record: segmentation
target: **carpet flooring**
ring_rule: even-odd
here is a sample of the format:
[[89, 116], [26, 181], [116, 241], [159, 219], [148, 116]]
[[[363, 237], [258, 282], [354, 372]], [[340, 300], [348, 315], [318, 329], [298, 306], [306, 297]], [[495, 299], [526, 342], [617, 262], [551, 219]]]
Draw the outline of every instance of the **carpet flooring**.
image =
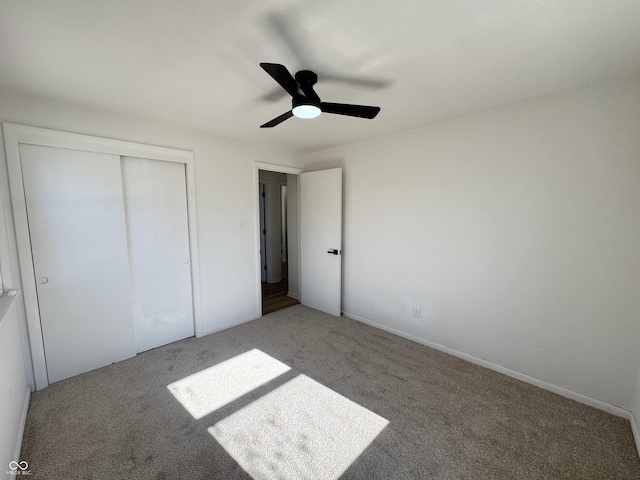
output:
[[[24, 435], [21, 459], [28, 461], [32, 479], [247, 479], [251, 477], [214, 437], [218, 435], [237, 449], [258, 440], [273, 449], [273, 461], [262, 458], [271, 478], [290, 478], [277, 445], [282, 439], [250, 438], [252, 419], [246, 415], [260, 406], [272, 436], [278, 434], [278, 426], [269, 415], [287, 416], [287, 402], [301, 376], [322, 392], [325, 386], [333, 392], [312, 395], [316, 398], [340, 398], [368, 418], [364, 409], [385, 420], [355, 459], [349, 461], [340, 479], [640, 479], [640, 464], [628, 421], [347, 318], [335, 318], [299, 305], [203, 338], [192, 338], [142, 353], [134, 358], [56, 383], [32, 395]], [[286, 365], [283, 373], [196, 420], [166, 386], [230, 360], [233, 368], [238, 356], [255, 349]], [[301, 420], [294, 422], [309, 442], [300, 446], [302, 458], [316, 454], [304, 445], [312, 445], [315, 434], [333, 438], [315, 416], [313, 404], [301, 397], [290, 406]], [[333, 406], [325, 404], [320, 410], [330, 416]], [[242, 433], [229, 429], [235, 425], [245, 425]], [[298, 469], [300, 477], [318, 480]], [[286, 443], [281, 450], [289, 453], [291, 445]], [[218, 378], [234, 378], [223, 371]], [[282, 400], [265, 406], [269, 398]]]

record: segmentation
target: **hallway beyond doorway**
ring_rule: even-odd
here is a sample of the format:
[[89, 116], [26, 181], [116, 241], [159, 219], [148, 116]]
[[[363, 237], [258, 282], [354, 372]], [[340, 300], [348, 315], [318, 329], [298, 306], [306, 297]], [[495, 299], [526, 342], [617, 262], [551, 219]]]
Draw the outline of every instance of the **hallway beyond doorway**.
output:
[[288, 291], [288, 271], [286, 262], [282, 262], [282, 278], [281, 282], [269, 284], [265, 282], [262, 282], [262, 315], [264, 315], [284, 308], [298, 304], [298, 300], [287, 295]]

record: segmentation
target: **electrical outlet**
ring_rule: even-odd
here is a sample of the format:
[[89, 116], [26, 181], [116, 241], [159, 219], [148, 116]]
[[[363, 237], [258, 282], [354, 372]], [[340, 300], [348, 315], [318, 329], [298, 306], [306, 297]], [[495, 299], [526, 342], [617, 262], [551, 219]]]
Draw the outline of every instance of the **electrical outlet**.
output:
[[413, 317], [419, 318], [420, 316], [420, 307], [418, 306], [413, 306], [413, 314], [412, 312]]

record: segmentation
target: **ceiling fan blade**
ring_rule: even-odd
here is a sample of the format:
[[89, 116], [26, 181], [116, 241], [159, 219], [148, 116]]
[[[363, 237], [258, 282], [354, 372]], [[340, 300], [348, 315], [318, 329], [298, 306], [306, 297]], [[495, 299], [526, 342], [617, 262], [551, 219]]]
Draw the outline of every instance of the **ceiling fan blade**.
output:
[[289, 111], [285, 113], [260, 126], [260, 128], [270, 128], [278, 125], [279, 124], [292, 117], [293, 115], [292, 111]]
[[294, 78], [284, 65], [279, 64], [265, 63], [260, 63], [260, 66], [286, 91], [294, 98], [301, 96], [306, 98], [304, 93]]
[[334, 103], [322, 102], [320, 105], [322, 112], [365, 118], [372, 119], [380, 112], [380, 107], [367, 106], [347, 104]]

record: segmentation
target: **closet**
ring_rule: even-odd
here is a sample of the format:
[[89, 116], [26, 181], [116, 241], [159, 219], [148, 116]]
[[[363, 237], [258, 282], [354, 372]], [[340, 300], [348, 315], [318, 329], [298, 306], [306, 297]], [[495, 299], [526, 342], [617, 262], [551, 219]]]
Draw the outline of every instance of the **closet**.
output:
[[[194, 335], [194, 296], [186, 163], [56, 146], [18, 142], [20, 179], [15, 178], [15, 164], [10, 174], [12, 197], [23, 193], [28, 245], [21, 239], [19, 221], [16, 226], [22, 268], [30, 255], [36, 308], [27, 309], [29, 330], [39, 327], [48, 384], [132, 357], [141, 352]], [[23, 275], [25, 302], [29, 303], [29, 275]], [[13, 205], [17, 221], [21, 215], [21, 205]]]

